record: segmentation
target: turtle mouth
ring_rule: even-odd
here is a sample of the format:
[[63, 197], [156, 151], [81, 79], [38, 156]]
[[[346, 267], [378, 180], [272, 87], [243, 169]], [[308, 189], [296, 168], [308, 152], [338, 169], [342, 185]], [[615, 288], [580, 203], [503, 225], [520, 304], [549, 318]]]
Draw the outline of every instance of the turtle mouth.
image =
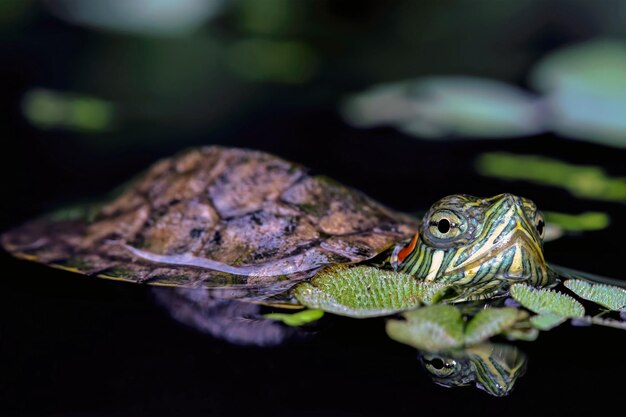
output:
[[[508, 252], [514, 252], [511, 261], [510, 267], [503, 271], [503, 276], [508, 277], [522, 278], [526, 276], [523, 271], [523, 263], [541, 265], [546, 267], [542, 249], [539, 243], [522, 230], [517, 230], [512, 233], [508, 239], [502, 241], [476, 256], [471, 256], [464, 262], [455, 268], [446, 272], [446, 275], [453, 275], [465, 271], [476, 269], [482, 265], [490, 262], [493, 263], [508, 254], [507, 258], [511, 256]], [[503, 263], [506, 260], [502, 259]]]

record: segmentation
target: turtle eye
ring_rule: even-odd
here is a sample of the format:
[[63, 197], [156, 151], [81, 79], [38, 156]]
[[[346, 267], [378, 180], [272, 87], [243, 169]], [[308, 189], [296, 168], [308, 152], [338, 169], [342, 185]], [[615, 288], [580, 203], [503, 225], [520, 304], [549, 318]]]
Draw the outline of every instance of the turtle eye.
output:
[[428, 228], [429, 233], [435, 238], [444, 240], [453, 239], [461, 234], [461, 226], [462, 220], [458, 215], [451, 211], [447, 210], [442, 210], [434, 213], [429, 219]]

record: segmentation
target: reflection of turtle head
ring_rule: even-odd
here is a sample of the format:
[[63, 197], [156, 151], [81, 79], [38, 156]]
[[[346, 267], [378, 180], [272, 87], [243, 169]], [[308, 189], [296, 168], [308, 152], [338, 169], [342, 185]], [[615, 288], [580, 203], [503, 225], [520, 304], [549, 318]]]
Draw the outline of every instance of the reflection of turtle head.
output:
[[542, 241], [545, 224], [542, 215], [532, 201], [509, 194], [503, 194], [491, 198], [483, 199], [466, 195], [453, 195], [444, 198], [435, 203], [425, 215], [419, 232], [409, 245], [395, 250], [391, 260], [396, 269], [430, 281], [443, 281], [471, 289], [473, 293], [460, 298], [484, 298], [497, 293], [511, 281], [526, 282], [536, 285], [547, 285], [551, 279], [543, 256]]
[[434, 383], [445, 387], [464, 386], [470, 385], [474, 378], [472, 372], [472, 368], [468, 358], [447, 356], [445, 353], [440, 354], [424, 353], [420, 355], [423, 366], [430, 373]]
[[421, 353], [420, 357], [425, 369], [429, 372], [433, 380], [437, 384], [445, 387], [466, 386], [474, 382], [478, 388], [494, 396], [506, 396], [511, 392], [517, 379], [524, 374], [526, 367], [526, 356], [518, 349], [512, 345], [492, 344], [487, 343], [473, 346], [462, 350], [444, 353]]

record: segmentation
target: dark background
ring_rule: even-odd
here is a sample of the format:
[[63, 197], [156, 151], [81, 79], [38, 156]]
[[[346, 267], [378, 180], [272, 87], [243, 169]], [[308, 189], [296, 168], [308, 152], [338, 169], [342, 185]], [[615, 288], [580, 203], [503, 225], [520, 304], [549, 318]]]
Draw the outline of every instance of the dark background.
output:
[[[612, 177], [626, 177], [623, 148], [570, 139], [553, 133], [502, 140], [456, 138], [432, 141], [403, 134], [391, 127], [357, 129], [344, 123], [337, 105], [346, 96], [380, 83], [434, 74], [462, 74], [498, 79], [527, 89], [527, 74], [540, 57], [563, 46], [605, 36], [624, 40], [626, 18], [622, 1], [517, 1], [270, 2], [262, 10], [249, 1], [225, 3], [214, 17], [182, 33], [140, 32], [79, 24], [67, 18], [72, 2], [6, 1], [0, 8], [0, 61], [2, 144], [0, 167], [3, 194], [0, 221], [2, 230], [69, 202], [93, 201], [158, 159], [190, 146], [214, 144], [262, 149], [305, 165], [363, 191], [386, 205], [409, 212], [420, 212], [441, 196], [458, 192], [487, 196], [506, 191], [532, 198], [542, 209], [570, 213], [599, 210], [610, 215], [612, 224], [605, 230], [566, 237], [546, 245], [546, 256], [551, 262], [602, 275], [623, 278], [624, 203], [577, 199], [563, 189], [482, 177], [473, 170], [477, 155], [494, 150], [525, 154], [541, 154], [576, 164], [602, 166]], [[528, 371], [509, 398], [494, 398], [472, 388], [445, 389], [433, 385], [418, 364], [414, 350], [387, 339], [382, 321], [324, 319], [322, 332], [312, 340], [270, 349], [233, 346], [177, 324], [153, 302], [150, 292], [143, 287], [91, 279], [15, 260], [2, 252], [0, 259], [3, 301], [0, 305], [0, 415], [619, 415], [623, 415], [624, 335], [616, 329], [564, 326], [542, 334], [537, 342], [519, 344], [529, 357]], [[116, 121], [98, 130], [67, 124], [37, 124], [25, 113], [25, 97], [37, 87], [68, 94], [82, 94], [113, 103]], [[228, 61], [239, 41], [299, 42], [309, 54], [309, 70], [280, 73], [262, 69], [251, 75]], [[257, 18], [271, 6], [288, 11], [286, 19]], [[278, 64], [282, 69], [291, 65], [289, 59]]]

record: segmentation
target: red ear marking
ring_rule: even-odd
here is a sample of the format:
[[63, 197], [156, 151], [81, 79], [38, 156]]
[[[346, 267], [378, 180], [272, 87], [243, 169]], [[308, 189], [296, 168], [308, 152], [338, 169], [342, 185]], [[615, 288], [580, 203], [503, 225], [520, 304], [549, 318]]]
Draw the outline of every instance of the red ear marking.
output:
[[419, 232], [417, 232], [409, 244], [398, 252], [397, 257], [398, 263], [402, 263], [409, 254], [415, 249], [419, 235]]

